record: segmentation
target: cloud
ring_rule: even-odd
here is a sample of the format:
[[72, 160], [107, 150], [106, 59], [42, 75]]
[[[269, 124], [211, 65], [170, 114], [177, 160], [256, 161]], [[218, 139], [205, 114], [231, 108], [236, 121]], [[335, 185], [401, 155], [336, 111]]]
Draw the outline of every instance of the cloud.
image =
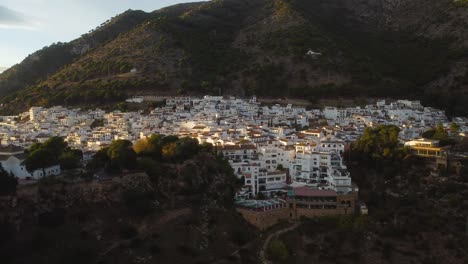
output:
[[34, 28], [34, 24], [32, 20], [28, 17], [27, 16], [15, 11], [8, 8], [4, 6], [0, 6], [0, 28], [15, 28], [32, 29]]

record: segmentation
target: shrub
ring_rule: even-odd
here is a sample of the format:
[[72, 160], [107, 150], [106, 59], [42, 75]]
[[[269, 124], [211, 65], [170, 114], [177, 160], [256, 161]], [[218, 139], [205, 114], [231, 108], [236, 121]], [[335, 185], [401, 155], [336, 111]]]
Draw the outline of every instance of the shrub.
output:
[[268, 256], [271, 260], [280, 262], [285, 261], [288, 257], [289, 253], [285, 245], [281, 240], [275, 239], [276, 240], [272, 240], [268, 246], [267, 251]]

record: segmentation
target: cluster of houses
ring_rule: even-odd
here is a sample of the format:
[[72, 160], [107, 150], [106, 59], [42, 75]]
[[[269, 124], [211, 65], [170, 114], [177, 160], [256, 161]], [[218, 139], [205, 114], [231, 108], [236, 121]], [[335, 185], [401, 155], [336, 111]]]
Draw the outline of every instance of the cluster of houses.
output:
[[[95, 152], [117, 139], [135, 141], [153, 134], [172, 135], [196, 138], [201, 143], [211, 143], [230, 163], [236, 175], [244, 180], [244, 187], [237, 195], [239, 209], [249, 218], [247, 213], [258, 212], [280, 211], [281, 218], [297, 218], [303, 216], [336, 213], [348, 213], [356, 204], [358, 188], [351, 182], [351, 177], [343, 160], [343, 155], [350, 144], [362, 134], [365, 128], [381, 125], [395, 125], [401, 128], [399, 139], [411, 148], [416, 155], [443, 157], [447, 151], [437, 147], [437, 142], [420, 140], [421, 133], [441, 122], [449, 132], [450, 123], [443, 111], [429, 107], [423, 107], [419, 101], [400, 100], [388, 103], [384, 100], [362, 107], [308, 109], [289, 105], [261, 105], [256, 97], [245, 99], [217, 96], [206, 96], [202, 98], [186, 97], [165, 97], [165, 106], [156, 108], [149, 113], [93, 110], [70, 109], [59, 106], [49, 108], [33, 107], [28, 111], [15, 116], [0, 116], [0, 158], [3, 168], [19, 178], [35, 178], [60, 173], [60, 168], [56, 166], [35, 172], [27, 172], [24, 166], [24, 149], [36, 142], [42, 142], [53, 136], [63, 137], [71, 147], [81, 149], [84, 154], [84, 162], [90, 159]], [[452, 120], [459, 125], [458, 135], [464, 136], [468, 129], [468, 118], [459, 117]], [[140, 104], [146, 100], [157, 101], [159, 97], [135, 97], [126, 101]], [[259, 195], [270, 200], [258, 200]]]

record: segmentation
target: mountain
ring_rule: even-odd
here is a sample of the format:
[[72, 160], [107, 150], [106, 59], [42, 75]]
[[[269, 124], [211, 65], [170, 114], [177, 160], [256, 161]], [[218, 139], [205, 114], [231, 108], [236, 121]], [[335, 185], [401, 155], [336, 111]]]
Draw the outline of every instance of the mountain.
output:
[[468, 28], [468, 5], [465, 0], [334, 0], [215, 0], [208, 2], [182, 4], [147, 13], [140, 11], [128, 11], [110, 20], [95, 30], [69, 43], [59, 43], [39, 51], [0, 75], [0, 94], [3, 94], [4, 112], [26, 108], [33, 105], [52, 105], [57, 104], [91, 106], [120, 102], [128, 96], [135, 94], [221, 94], [299, 97], [313, 99], [320, 97], [400, 97], [422, 99], [423, 103], [446, 108], [450, 114], [468, 114], [464, 106], [468, 101]]
[[1, 73], [9, 68], [0, 66], [0, 73]]

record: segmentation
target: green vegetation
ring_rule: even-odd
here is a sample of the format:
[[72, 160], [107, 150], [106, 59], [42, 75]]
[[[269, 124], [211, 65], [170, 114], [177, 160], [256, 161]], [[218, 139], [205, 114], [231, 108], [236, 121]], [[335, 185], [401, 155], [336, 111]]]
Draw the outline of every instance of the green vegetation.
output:
[[[133, 263], [137, 259], [157, 258], [159, 263], [205, 263], [214, 258], [221, 259], [254, 239], [257, 233], [233, 208], [234, 191], [239, 185], [227, 161], [216, 155], [211, 145], [200, 145], [194, 139], [154, 135], [145, 140], [141, 140], [133, 146], [126, 140], [116, 140], [105, 149], [98, 152], [87, 168], [91, 175], [115, 176], [110, 181], [106, 176], [93, 181], [68, 182], [61, 177], [45, 177], [35, 185], [18, 187], [18, 203], [13, 207], [9, 203], [0, 203], [1, 211], [3, 216], [0, 220], [0, 253], [3, 263], [123, 263]], [[44, 154], [67, 152], [66, 143], [58, 137], [30, 148], [29, 154], [44, 150]], [[0, 173], [0, 195], [14, 193], [15, 179]], [[243, 249], [240, 253], [243, 260], [255, 258]], [[20, 221], [13, 223], [11, 216], [16, 216]], [[168, 155], [163, 154], [163, 149], [168, 149]], [[61, 155], [55, 155], [52, 159], [56, 159]], [[251, 260], [242, 263], [255, 263]]]
[[450, 129], [452, 133], [456, 133], [460, 130], [460, 126], [456, 123], [455, 122], [451, 122], [450, 125]]
[[213, 150], [211, 145], [203, 144], [205, 145], [200, 145], [196, 139], [186, 138], [179, 138], [175, 136], [171, 136], [151, 135], [150, 137], [143, 139], [137, 141], [133, 147], [134, 151], [139, 155], [143, 157], [151, 157], [158, 161], [168, 161], [180, 163], [192, 158], [201, 152], [211, 153]]
[[[104, 23], [95, 30], [70, 43], [57, 43], [36, 53], [0, 76], [0, 92], [7, 96], [1, 101], [5, 104], [0, 111], [9, 113], [35, 105], [49, 106], [58, 104], [75, 105], [83, 107], [116, 105], [135, 92], [148, 91], [175, 94], [233, 94], [269, 96], [289, 96], [309, 99], [343, 97], [401, 97], [422, 99], [423, 104], [445, 108], [448, 114], [467, 114], [468, 97], [466, 93], [467, 75], [441, 80], [439, 88], [433, 82], [447, 75], [453, 67], [466, 59], [467, 50], [459, 44], [465, 42], [463, 31], [464, 17], [455, 19], [455, 8], [448, 8], [434, 19], [422, 20], [415, 25], [382, 27], [377, 23], [366, 21], [354, 14], [360, 13], [344, 1], [306, 0], [272, 1], [268, 0], [252, 1], [223, 0], [179, 5], [149, 14], [139, 11], [129, 11]], [[422, 14], [433, 18], [434, 7], [430, 4], [427, 9], [419, 9], [416, 4], [407, 11], [418, 16]], [[446, 27], [450, 20], [459, 21], [450, 25], [455, 28], [442, 35], [430, 29]], [[377, 18], [385, 17], [381, 10], [369, 5], [364, 12], [369, 12]], [[321, 56], [313, 57], [305, 55], [308, 50], [320, 52]], [[466, 0], [453, 0], [453, 5], [466, 6]], [[138, 75], [127, 74], [132, 67], [138, 67]], [[407, 15], [396, 12], [395, 22]], [[451, 5], [438, 0], [433, 6]], [[460, 32], [460, 39], [450, 32]]]
[[[439, 140], [440, 141], [439, 146], [444, 146], [451, 145], [455, 143], [454, 139], [450, 138], [447, 132], [441, 123], [438, 123], [436, 127], [428, 130], [423, 133], [422, 136], [427, 139]], [[451, 126], [452, 131], [457, 131], [458, 129], [456, 124], [452, 123]]]
[[134, 169], [136, 166], [136, 154], [132, 148], [132, 143], [127, 140], [117, 140], [112, 142], [109, 146], [98, 151], [93, 158], [87, 165], [87, 169], [93, 171], [101, 168], [105, 168], [109, 172], [115, 173], [120, 172], [125, 169]]
[[280, 263], [288, 258], [288, 253], [289, 255], [286, 245], [281, 241], [282, 240], [276, 239], [270, 242], [267, 249], [267, 253], [270, 259], [276, 262]]
[[93, 129], [97, 127], [103, 127], [104, 125], [104, 120], [102, 119], [95, 119], [90, 126], [91, 129]]
[[379, 126], [375, 128], [366, 128], [362, 136], [355, 142], [351, 146], [352, 151], [351, 155], [353, 160], [357, 160], [362, 164], [376, 168], [384, 169], [384, 167], [391, 167], [402, 161], [406, 156], [406, 150], [400, 144], [398, 140], [399, 128], [395, 126]]
[[44, 169], [51, 166], [56, 165], [60, 165], [62, 169], [73, 169], [79, 167], [82, 157], [82, 153], [80, 150], [72, 149], [70, 148], [63, 138], [57, 137], [53, 137], [42, 143], [36, 143], [30, 146], [28, 150], [27, 149], [28, 156], [25, 162], [26, 167], [28, 171], [32, 172], [38, 169]]
[[239, 1], [212, 1], [204, 4], [199, 8], [186, 13], [181, 16], [159, 18], [153, 22], [155, 29], [161, 29], [174, 38], [176, 42], [176, 46], [183, 48], [187, 53], [184, 63], [189, 63], [192, 70], [191, 74], [187, 77], [185, 90], [193, 90], [204, 93], [218, 93], [218, 88], [226, 83], [223, 77], [233, 72], [240, 70], [247, 60], [247, 55], [239, 49], [233, 48], [232, 44], [238, 31], [242, 28], [244, 19], [250, 15], [254, 8], [259, 3], [250, 3]]
[[[125, 170], [132, 170], [136, 169], [146, 172], [151, 182], [158, 186], [167, 186], [162, 192], [173, 192], [177, 190], [181, 193], [199, 195], [215, 181], [217, 177], [222, 177], [226, 185], [213, 186], [209, 188], [216, 188], [215, 192], [209, 194], [217, 199], [221, 204], [228, 205], [232, 203], [234, 189], [237, 185], [237, 181], [228, 162], [215, 153], [211, 145], [204, 144], [200, 145], [196, 139], [186, 138], [180, 138], [172, 136], [153, 135], [147, 138], [139, 140], [133, 145], [129, 141], [121, 140], [114, 141], [106, 148], [100, 150], [87, 165], [87, 169], [92, 173], [102, 169], [110, 173], [120, 173]], [[129, 208], [133, 208], [136, 214], [145, 214], [150, 213], [155, 196], [154, 191], [129, 190], [124, 195], [124, 199]], [[176, 171], [173, 166], [180, 166]]]
[[15, 66], [0, 76], [0, 94], [4, 94], [22, 89], [35, 84], [40, 81], [44, 81], [51, 75], [62, 68], [62, 67], [71, 63], [82, 55], [79, 47], [88, 47], [88, 49], [97, 48], [114, 39], [120, 34], [129, 30], [133, 29], [133, 27], [143, 22], [149, 15], [141, 11], [128, 11], [110, 20], [94, 31], [84, 35], [80, 39], [67, 43], [56, 43], [42, 49], [29, 56], [21, 63]]
[[453, 2], [456, 6], [463, 7], [468, 7], [468, 0], [453, 0]]

